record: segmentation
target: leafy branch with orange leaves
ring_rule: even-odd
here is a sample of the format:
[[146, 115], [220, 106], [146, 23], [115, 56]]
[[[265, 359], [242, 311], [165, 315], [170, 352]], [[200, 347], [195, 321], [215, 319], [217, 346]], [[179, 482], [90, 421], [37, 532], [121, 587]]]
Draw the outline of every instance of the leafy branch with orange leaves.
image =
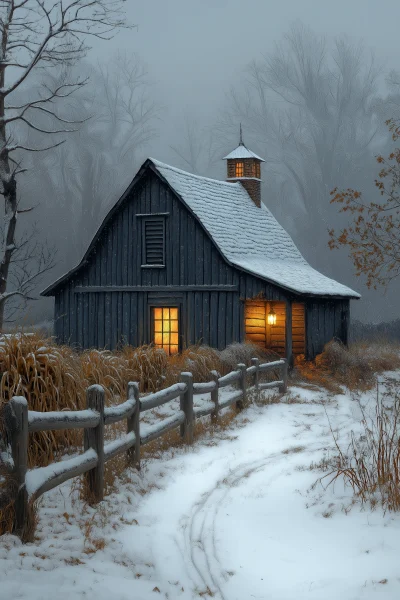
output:
[[[381, 197], [379, 201], [365, 202], [361, 192], [349, 188], [341, 192], [336, 187], [331, 193], [331, 203], [341, 204], [339, 213], [349, 212], [352, 216], [352, 223], [338, 234], [334, 229], [329, 230], [329, 245], [330, 249], [348, 248], [358, 276], [365, 276], [369, 288], [377, 289], [378, 284], [387, 287], [391, 281], [400, 275], [400, 148], [396, 148], [388, 157], [377, 156], [377, 162], [382, 166], [375, 183]], [[400, 138], [400, 126], [398, 121], [391, 119], [386, 122], [394, 142]]]

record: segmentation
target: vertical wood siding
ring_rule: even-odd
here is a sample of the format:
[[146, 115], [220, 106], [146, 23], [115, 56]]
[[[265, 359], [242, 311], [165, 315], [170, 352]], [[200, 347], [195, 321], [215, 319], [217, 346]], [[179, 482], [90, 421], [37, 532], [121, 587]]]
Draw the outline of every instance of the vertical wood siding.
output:
[[[114, 349], [118, 344], [128, 343], [135, 346], [151, 342], [149, 322], [149, 304], [156, 293], [115, 291], [75, 293], [76, 286], [149, 286], [236, 285], [239, 291], [185, 291], [180, 294], [182, 346], [201, 342], [221, 349], [230, 343], [245, 340], [245, 324], [244, 305], [246, 300], [261, 295], [268, 300], [284, 303], [304, 300], [276, 286], [227, 265], [206, 233], [182, 203], [154, 173], [148, 171], [135, 187], [117, 212], [109, 221], [85, 265], [55, 295], [55, 332], [59, 342], [73, 344], [83, 348], [95, 347]], [[333, 335], [345, 340], [348, 324], [348, 301], [324, 301], [308, 299], [306, 303], [307, 349], [308, 356], [313, 357]], [[165, 268], [142, 268], [142, 220], [137, 214], [166, 213]], [[166, 306], [177, 295], [172, 293], [158, 292]]]
[[347, 344], [348, 340], [349, 311], [350, 309], [349, 300], [322, 300], [310, 299], [306, 304], [306, 358], [312, 359], [318, 354], [322, 352], [325, 344], [335, 338]]

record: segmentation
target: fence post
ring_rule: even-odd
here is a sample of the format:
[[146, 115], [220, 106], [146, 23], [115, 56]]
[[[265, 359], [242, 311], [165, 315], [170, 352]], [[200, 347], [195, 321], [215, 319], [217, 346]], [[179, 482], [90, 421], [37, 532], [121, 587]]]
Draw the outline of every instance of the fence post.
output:
[[84, 428], [84, 450], [93, 449], [97, 453], [98, 459], [96, 467], [92, 469], [85, 474], [87, 486], [88, 486], [87, 493], [89, 502], [96, 503], [103, 500], [104, 492], [104, 396], [105, 396], [104, 389], [99, 385], [92, 385], [87, 390], [87, 408], [99, 413], [100, 417], [99, 424], [94, 428]]
[[138, 470], [140, 470], [140, 420], [139, 422], [140, 414], [140, 408], [139, 387], [137, 382], [129, 382], [127, 395], [128, 399], [135, 398], [135, 407], [133, 413], [127, 418], [127, 433], [134, 432], [135, 434], [135, 446], [128, 449], [127, 454], [128, 463], [133, 465]]
[[13, 473], [17, 487], [17, 491], [14, 505], [15, 509], [13, 532], [24, 540], [26, 532], [29, 537], [30, 529], [30, 513], [28, 503], [28, 495], [25, 482], [27, 469], [28, 453], [28, 405], [26, 399], [22, 397], [13, 397], [6, 406], [6, 411], [7, 435], [11, 444], [12, 456], [14, 464]]
[[259, 390], [259, 359], [257, 358], [252, 358], [251, 361], [251, 365], [255, 367], [254, 380], [254, 385], [256, 389], [257, 394]]
[[189, 372], [183, 372], [181, 375], [180, 381], [186, 384], [187, 388], [185, 392], [180, 397], [180, 408], [185, 414], [185, 420], [181, 428], [181, 435], [185, 440], [187, 444], [192, 444], [193, 442], [194, 417], [193, 406], [193, 375]]
[[219, 385], [218, 378], [219, 380], [218, 373], [214, 370], [212, 371], [211, 372], [211, 377], [213, 381], [214, 381], [216, 385], [214, 389], [211, 393], [211, 400], [214, 404], [214, 410], [211, 414], [211, 420], [214, 424], [218, 419], [219, 407]]
[[288, 370], [288, 363], [286, 359], [282, 359], [284, 360], [284, 365], [281, 367], [282, 371], [282, 382], [283, 382], [281, 386], [279, 386], [279, 392], [282, 393], [286, 393], [287, 391]]
[[237, 369], [241, 371], [239, 382], [239, 385], [242, 391], [242, 399], [237, 401], [236, 404], [236, 409], [238, 410], [242, 410], [246, 404], [246, 399], [247, 401], [246, 394], [246, 365], [242, 363], [241, 363], [237, 365]]

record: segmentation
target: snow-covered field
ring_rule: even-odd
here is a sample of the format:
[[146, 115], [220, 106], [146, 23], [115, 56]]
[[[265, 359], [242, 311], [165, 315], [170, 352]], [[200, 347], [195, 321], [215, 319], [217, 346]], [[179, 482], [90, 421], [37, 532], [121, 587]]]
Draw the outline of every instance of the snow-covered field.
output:
[[[333, 451], [333, 442], [327, 417], [345, 447], [351, 428], [358, 430], [360, 417], [358, 404], [347, 395], [332, 396], [320, 391], [291, 387], [289, 395], [298, 397], [303, 403], [285, 403], [248, 407], [230, 426], [213, 437], [206, 435], [192, 447], [166, 452], [161, 459], [144, 461], [141, 473], [128, 472], [116, 491], [95, 509], [83, 506], [70, 482], [45, 495], [40, 506], [37, 539], [33, 544], [23, 545], [14, 536], [4, 536], [0, 541], [0, 599], [60, 600], [80, 598], [102, 600], [150, 600], [158, 597], [171, 599], [214, 598], [226, 600], [268, 599], [279, 600], [345, 600], [396, 599], [400, 597], [400, 516], [351, 505], [352, 492], [339, 484], [325, 490], [321, 485], [310, 488], [322, 473], [311, 466]], [[373, 392], [361, 396], [362, 402], [373, 409], [374, 396]]]

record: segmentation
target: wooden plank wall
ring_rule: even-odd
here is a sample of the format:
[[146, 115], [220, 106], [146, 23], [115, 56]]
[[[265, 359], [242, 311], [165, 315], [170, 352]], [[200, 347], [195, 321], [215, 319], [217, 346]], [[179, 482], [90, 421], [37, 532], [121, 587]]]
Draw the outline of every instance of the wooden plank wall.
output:
[[[276, 352], [281, 356], [286, 356], [286, 328], [285, 324], [286, 320], [286, 306], [284, 302], [273, 302], [273, 308], [277, 316], [276, 321], [276, 325], [270, 326], [270, 339], [269, 346], [272, 350]], [[267, 303], [266, 311], [268, 315], [269, 309], [269, 303]]]
[[[284, 357], [286, 351], [285, 344], [286, 342], [286, 330], [285, 326], [286, 312], [286, 307], [284, 302], [275, 302], [271, 303], [263, 300], [247, 300], [245, 304], [245, 329], [246, 339], [264, 348], [269, 348]], [[276, 314], [276, 324], [272, 326], [268, 324], [267, 319], [271, 304]]]
[[265, 301], [247, 300], [245, 304], [245, 332], [247, 340], [264, 348], [267, 347], [267, 335], [266, 312], [266, 305]]
[[292, 303], [292, 346], [294, 356], [305, 354], [305, 307], [304, 303]]
[[335, 338], [347, 344], [349, 321], [349, 314], [350, 300], [328, 300], [310, 299], [306, 304], [306, 359], [312, 359], [323, 351], [325, 344]]

